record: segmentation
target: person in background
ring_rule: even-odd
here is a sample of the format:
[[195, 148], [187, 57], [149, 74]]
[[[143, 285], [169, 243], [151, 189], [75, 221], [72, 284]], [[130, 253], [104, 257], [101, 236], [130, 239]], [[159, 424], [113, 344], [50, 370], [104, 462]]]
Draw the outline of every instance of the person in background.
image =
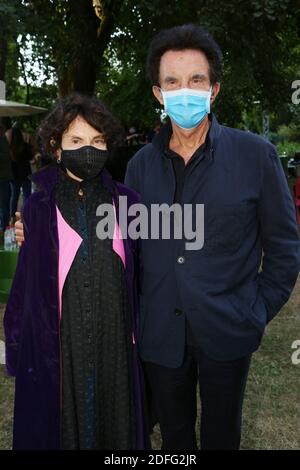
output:
[[126, 137], [126, 141], [127, 145], [132, 146], [139, 145], [139, 135], [140, 135], [137, 131], [135, 127], [130, 127], [128, 133], [128, 134]]
[[10, 215], [10, 203], [11, 191], [10, 184], [13, 178], [13, 175], [11, 165], [10, 151], [9, 144], [6, 137], [5, 133], [6, 129], [2, 121], [0, 121], [0, 245], [4, 244], [3, 243], [3, 235], [6, 228], [9, 223]]
[[29, 178], [32, 172], [30, 163], [34, 156], [31, 144], [27, 141], [25, 141], [22, 131], [18, 123], [16, 123], [5, 133], [9, 143], [12, 165], [13, 178], [11, 184], [10, 216], [13, 222], [14, 222], [21, 189], [22, 189], [23, 200], [26, 200], [31, 194], [31, 182]]
[[160, 122], [158, 122], [153, 128], [149, 129], [147, 133], [146, 132], [146, 137], [147, 143], [151, 143], [153, 139], [159, 132], [162, 126]]

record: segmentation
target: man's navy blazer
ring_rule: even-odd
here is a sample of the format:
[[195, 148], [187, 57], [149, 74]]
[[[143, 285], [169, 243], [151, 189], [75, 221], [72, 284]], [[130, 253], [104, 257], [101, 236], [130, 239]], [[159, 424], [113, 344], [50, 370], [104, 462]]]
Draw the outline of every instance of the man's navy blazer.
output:
[[[300, 260], [299, 233], [296, 221], [294, 203], [279, 159], [274, 146], [259, 135], [222, 126], [211, 114], [211, 125], [203, 152], [186, 167], [181, 204], [204, 204], [204, 246], [198, 250], [186, 250], [186, 239], [141, 239], [141, 262], [143, 270], [141, 289], [141, 313], [139, 333], [140, 353], [144, 360], [170, 367], [179, 367], [183, 360], [186, 343], [186, 322], [190, 325], [195, 341], [205, 354], [216, 360], [231, 360], [247, 355], [258, 348], [266, 325], [280, 310], [289, 298], [298, 276]], [[152, 204], [173, 204], [176, 184], [172, 161], [166, 153], [171, 131], [170, 124], [166, 124], [151, 143], [140, 149], [128, 164], [125, 183], [140, 193], [142, 202], [150, 209]]]

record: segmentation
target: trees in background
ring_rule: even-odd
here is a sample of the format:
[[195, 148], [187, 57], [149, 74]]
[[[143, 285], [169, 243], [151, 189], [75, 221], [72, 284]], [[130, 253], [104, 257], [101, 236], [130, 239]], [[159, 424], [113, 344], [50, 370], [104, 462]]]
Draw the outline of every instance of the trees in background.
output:
[[225, 73], [221, 94], [214, 109], [222, 123], [247, 128], [256, 132], [262, 132], [262, 112], [270, 117], [272, 129], [276, 129], [282, 124], [293, 123], [298, 126], [300, 110], [291, 101], [293, 80], [300, 79], [300, 0], [230, 0], [226, 1], [192, 0], [175, 0], [168, 2], [157, 0], [138, 1], [127, 0], [2, 0], [0, 7], [0, 78], [6, 79], [8, 94], [12, 98], [49, 106], [57, 95], [63, 96], [72, 91], [88, 93], [97, 93], [104, 98], [126, 126], [152, 126], [159, 117], [159, 108], [152, 97], [150, 88], [145, 78], [145, 62], [148, 44], [155, 33], [161, 29], [188, 22], [196, 23], [206, 28], [213, 34], [223, 50], [225, 65]]

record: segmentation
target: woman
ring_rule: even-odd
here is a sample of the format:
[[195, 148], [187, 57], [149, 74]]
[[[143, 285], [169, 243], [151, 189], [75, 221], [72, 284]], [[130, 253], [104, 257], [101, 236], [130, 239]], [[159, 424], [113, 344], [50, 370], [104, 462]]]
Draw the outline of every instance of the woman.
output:
[[56, 162], [35, 174], [32, 179], [40, 189], [26, 201], [23, 211], [25, 240], [21, 248], [16, 272], [4, 319], [6, 342], [7, 369], [9, 374], [16, 376], [16, 389], [14, 423], [14, 449], [145, 449], [145, 434], [143, 418], [143, 389], [135, 339], [137, 298], [134, 268], [137, 264], [135, 241], [118, 237], [119, 227], [116, 217], [114, 239], [98, 239], [96, 233], [96, 209], [101, 204], [112, 204], [117, 208], [119, 195], [127, 196], [129, 205], [138, 201], [137, 193], [113, 181], [104, 166], [120, 132], [117, 122], [98, 99], [74, 95], [59, 103], [42, 124], [39, 133], [45, 152], [55, 155]]

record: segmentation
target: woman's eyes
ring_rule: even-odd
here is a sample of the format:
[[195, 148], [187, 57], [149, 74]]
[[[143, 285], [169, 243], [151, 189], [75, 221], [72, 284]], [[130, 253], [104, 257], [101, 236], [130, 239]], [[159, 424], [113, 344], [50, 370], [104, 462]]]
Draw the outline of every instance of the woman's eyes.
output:
[[[98, 138], [100, 139], [97, 139], [93, 142], [96, 144], [105, 144], [105, 140], [102, 138]], [[82, 142], [78, 139], [72, 139], [72, 143], [74, 144], [78, 144]]]

